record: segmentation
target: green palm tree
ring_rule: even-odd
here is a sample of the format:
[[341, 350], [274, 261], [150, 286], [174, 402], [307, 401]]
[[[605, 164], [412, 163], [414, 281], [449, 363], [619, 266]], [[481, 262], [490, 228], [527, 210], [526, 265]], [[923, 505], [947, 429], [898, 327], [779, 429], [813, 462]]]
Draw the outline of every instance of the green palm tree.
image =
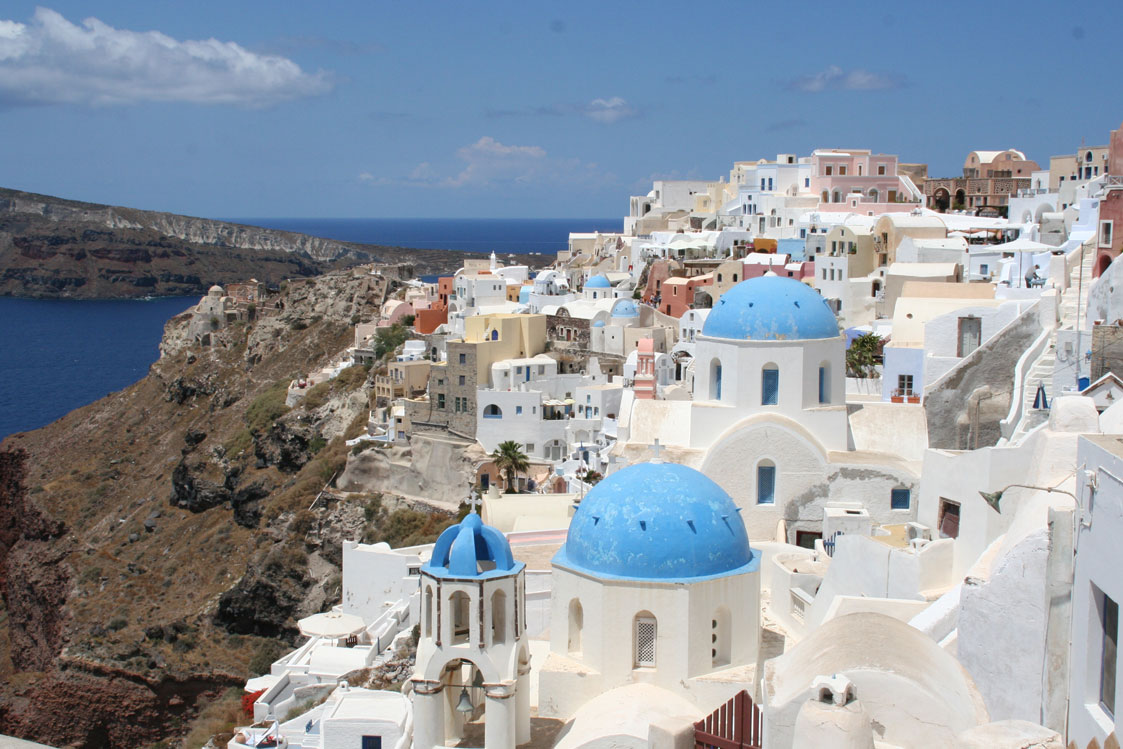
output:
[[519, 473], [529, 470], [529, 462], [527, 457], [522, 451], [520, 443], [509, 439], [499, 444], [491, 456], [496, 468], [506, 476], [506, 492], [514, 493], [515, 479]]
[[846, 352], [845, 358], [848, 377], [867, 378], [873, 376], [875, 366], [881, 362], [883, 342], [881, 337], [872, 333], [866, 333], [853, 340]]

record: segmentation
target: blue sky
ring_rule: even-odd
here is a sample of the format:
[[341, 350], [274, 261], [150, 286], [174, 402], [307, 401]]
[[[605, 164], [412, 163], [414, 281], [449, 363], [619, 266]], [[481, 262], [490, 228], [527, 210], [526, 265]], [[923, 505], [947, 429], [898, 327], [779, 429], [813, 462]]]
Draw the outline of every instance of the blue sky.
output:
[[1021, 148], [1041, 164], [1086, 142], [1100, 145], [1123, 118], [1123, 79], [1107, 61], [1122, 12], [1114, 2], [1086, 2], [1074, 13], [1055, 3], [945, 3], [936, 5], [709, 2], [704, 4], [601, 2], [430, 3], [233, 1], [33, 2], [6, 0], [0, 8], [0, 185], [84, 200], [215, 217], [550, 217], [623, 215], [630, 194], [645, 193], [657, 177], [717, 179], [733, 162], [822, 147], [863, 147], [930, 164], [932, 175], [956, 174], [970, 149]]

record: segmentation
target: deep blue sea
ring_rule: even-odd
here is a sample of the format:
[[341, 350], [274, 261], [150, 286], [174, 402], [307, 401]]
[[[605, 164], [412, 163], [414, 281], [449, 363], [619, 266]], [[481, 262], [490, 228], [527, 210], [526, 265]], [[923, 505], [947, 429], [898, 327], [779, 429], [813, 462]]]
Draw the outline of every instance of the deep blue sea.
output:
[[[157, 356], [165, 321], [196, 303], [197, 297], [134, 301], [73, 301], [0, 298], [0, 382], [0, 440], [12, 433], [39, 428], [73, 410], [142, 379]], [[569, 232], [620, 231], [622, 219], [237, 219], [227, 220], [348, 241], [430, 249], [452, 249], [498, 253], [553, 253], [566, 247]]]

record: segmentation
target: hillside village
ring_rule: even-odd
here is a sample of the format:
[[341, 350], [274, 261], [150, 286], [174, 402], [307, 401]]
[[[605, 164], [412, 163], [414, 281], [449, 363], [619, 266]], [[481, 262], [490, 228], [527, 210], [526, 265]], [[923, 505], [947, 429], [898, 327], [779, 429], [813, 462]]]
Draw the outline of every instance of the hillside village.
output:
[[[227, 747], [651, 746], [838, 747], [1103, 747], [1116, 745], [1120, 517], [1123, 509], [1123, 295], [1123, 270], [1114, 264], [1123, 247], [1123, 126], [1098, 146], [1051, 158], [1045, 169], [1016, 149], [967, 153], [962, 176], [936, 177], [889, 154], [828, 148], [739, 163], [718, 181], [656, 181], [647, 195], [632, 197], [620, 233], [573, 234], [550, 268], [535, 272], [513, 257], [470, 260], [453, 276], [417, 280], [407, 266], [355, 267], [381, 305], [376, 320], [355, 320], [353, 340], [328, 366], [292, 379], [284, 396], [289, 407], [356, 365], [370, 368], [374, 386], [368, 422], [325, 492], [385, 492], [461, 515], [433, 544], [404, 548], [345, 541], [339, 604], [299, 621], [304, 643], [245, 684], [254, 719], [238, 729]], [[190, 345], [206, 349], [225, 326], [279, 311], [263, 284], [214, 287], [192, 312]]]

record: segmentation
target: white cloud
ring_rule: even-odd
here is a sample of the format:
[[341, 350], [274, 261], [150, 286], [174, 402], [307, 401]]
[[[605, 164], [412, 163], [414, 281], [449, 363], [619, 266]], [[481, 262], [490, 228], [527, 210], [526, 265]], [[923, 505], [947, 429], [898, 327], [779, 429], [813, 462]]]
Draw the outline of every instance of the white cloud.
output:
[[623, 98], [616, 96], [607, 99], [601, 98], [595, 99], [583, 108], [585, 115], [594, 120], [606, 124], [613, 124], [623, 119], [635, 116], [636, 112]]
[[897, 76], [875, 73], [860, 69], [846, 71], [834, 64], [819, 73], [797, 77], [789, 81], [786, 87], [806, 93], [818, 93], [828, 90], [879, 90], [897, 88], [903, 85], [903, 79]]
[[450, 188], [512, 186], [536, 184], [586, 184], [609, 183], [616, 180], [614, 175], [600, 171], [595, 163], [585, 162], [575, 158], [553, 158], [542, 147], [533, 145], [507, 145], [489, 136], [484, 136], [475, 142], [457, 150], [456, 155], [459, 165], [441, 170], [428, 161], [418, 164], [406, 177], [396, 178], [377, 177], [370, 172], [362, 172], [357, 179], [363, 182], [374, 185], [394, 184], [413, 187]]
[[333, 85], [325, 72], [307, 73], [288, 58], [253, 53], [237, 44], [213, 39], [179, 41], [157, 31], [138, 32], [114, 28], [93, 17], [75, 25], [54, 10], [38, 8], [29, 24], [0, 19], [0, 105], [69, 103], [103, 105], [148, 102], [186, 102], [200, 104], [233, 104], [256, 107], [326, 92]]

